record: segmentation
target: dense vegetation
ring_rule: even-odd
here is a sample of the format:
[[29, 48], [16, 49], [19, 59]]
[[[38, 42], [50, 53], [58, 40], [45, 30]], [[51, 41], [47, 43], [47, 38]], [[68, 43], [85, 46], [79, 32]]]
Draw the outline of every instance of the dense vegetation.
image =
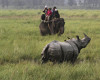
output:
[[[61, 36], [53, 35], [41, 36], [39, 31], [39, 27], [40, 21], [41, 23], [40, 16], [42, 11], [40, 10], [1, 10], [0, 13], [0, 80], [100, 80], [100, 49], [99, 51], [100, 45], [100, 11], [98, 10], [93, 11], [91, 10], [72, 10], [74, 11], [68, 10], [59, 10], [61, 15], [65, 20], [65, 33]], [[92, 39], [89, 45], [84, 49], [83, 49], [79, 55], [77, 60], [74, 65], [65, 62], [61, 64], [56, 64], [54, 65], [50, 62], [47, 63], [42, 65], [41, 62], [41, 52], [43, 48], [45, 45], [53, 40], [56, 40], [63, 41], [69, 37], [74, 37], [77, 35], [79, 35], [81, 39], [82, 38], [84, 37], [82, 33], [86, 33]]]
[[64, 9], [100, 9], [100, 0], [0, 0], [0, 9], [43, 9], [45, 5], [50, 6], [48, 7], [57, 6], [57, 8]]

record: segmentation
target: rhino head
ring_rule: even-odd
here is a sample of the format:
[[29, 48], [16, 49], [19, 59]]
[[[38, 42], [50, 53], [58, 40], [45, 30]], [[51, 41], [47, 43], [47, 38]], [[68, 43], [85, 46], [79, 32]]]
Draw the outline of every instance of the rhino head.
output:
[[73, 38], [72, 40], [77, 46], [80, 51], [81, 49], [86, 47], [90, 41], [92, 39], [90, 38], [84, 33], [84, 38], [82, 39], [79, 38], [79, 36], [76, 36], [77, 39]]

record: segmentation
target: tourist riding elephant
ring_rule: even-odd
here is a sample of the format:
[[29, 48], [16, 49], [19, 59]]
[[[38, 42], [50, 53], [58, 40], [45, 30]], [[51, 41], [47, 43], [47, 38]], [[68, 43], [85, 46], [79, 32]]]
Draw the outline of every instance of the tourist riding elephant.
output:
[[57, 18], [59, 19], [55, 19], [48, 21], [42, 21], [40, 24], [39, 29], [40, 27], [40, 32], [42, 36], [49, 34], [49, 35], [58, 33], [58, 35], [60, 35], [64, 33], [64, 25], [65, 23], [63, 18]]
[[68, 40], [65, 40], [65, 42], [53, 41], [46, 45], [43, 50], [41, 54], [42, 56], [42, 63], [44, 63], [48, 61], [49, 60], [53, 62], [61, 62], [66, 61], [66, 62], [70, 61], [70, 62], [74, 63], [77, 58], [79, 54], [81, 49], [86, 47], [90, 41], [92, 39], [90, 38], [85, 34], [83, 35], [86, 36], [82, 39], [80, 39], [78, 35], [77, 37], [76, 35], [77, 39], [73, 38]]

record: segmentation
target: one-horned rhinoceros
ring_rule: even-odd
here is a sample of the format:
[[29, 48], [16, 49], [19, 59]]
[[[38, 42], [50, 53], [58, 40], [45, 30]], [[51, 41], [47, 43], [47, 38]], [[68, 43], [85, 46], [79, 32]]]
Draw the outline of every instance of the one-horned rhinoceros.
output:
[[65, 42], [53, 41], [51, 42], [45, 46], [41, 54], [42, 56], [42, 63], [44, 63], [48, 61], [49, 60], [53, 62], [58, 62], [69, 61], [73, 63], [74, 63], [77, 58], [78, 54], [79, 54], [81, 49], [86, 47], [90, 41], [92, 39], [90, 38], [85, 34], [83, 35], [86, 36], [82, 39], [79, 39], [79, 36], [76, 36], [76, 39], [74, 38], [67, 40], [63, 41]]

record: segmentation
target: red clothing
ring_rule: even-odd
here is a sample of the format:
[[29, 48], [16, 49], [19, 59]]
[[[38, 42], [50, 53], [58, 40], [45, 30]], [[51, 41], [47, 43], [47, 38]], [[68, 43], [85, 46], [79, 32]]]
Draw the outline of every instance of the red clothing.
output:
[[51, 10], [48, 10], [46, 16], [48, 16], [52, 15], [52, 14]]

